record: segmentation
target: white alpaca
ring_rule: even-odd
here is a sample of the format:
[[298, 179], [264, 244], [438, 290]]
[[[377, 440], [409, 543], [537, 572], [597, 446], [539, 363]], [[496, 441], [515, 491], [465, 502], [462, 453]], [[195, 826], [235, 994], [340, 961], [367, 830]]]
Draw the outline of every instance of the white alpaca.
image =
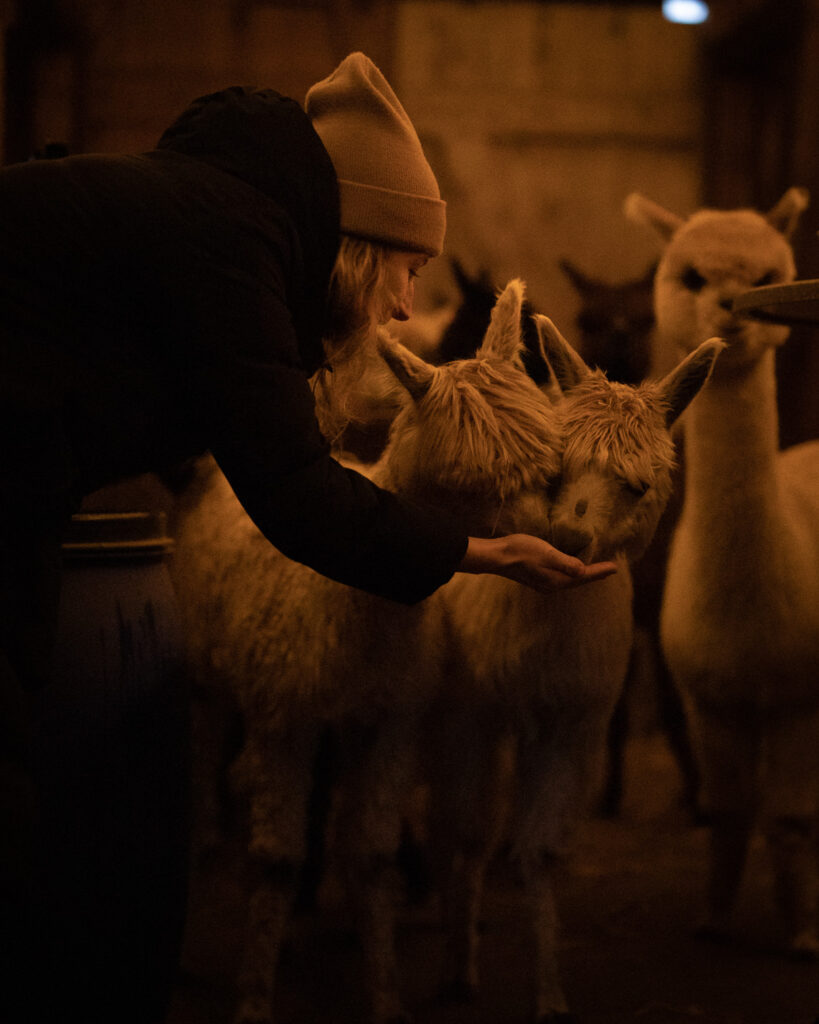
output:
[[758, 825], [767, 837], [773, 864], [777, 902], [791, 951], [805, 955], [819, 953], [816, 929], [816, 817], [819, 810], [819, 441], [779, 451], [774, 352], [789, 331], [733, 315], [732, 298], [753, 286], [790, 281], [795, 272], [789, 236], [808, 200], [803, 190], [790, 189], [767, 216], [750, 210], [697, 212], [686, 221], [637, 195], [630, 199], [631, 215], [657, 229], [666, 244], [656, 277], [656, 308], [660, 337], [684, 352], [704, 330], [719, 333], [728, 343], [708, 389], [685, 417], [685, 501], [670, 555], [661, 620], [662, 639], [671, 670], [687, 697], [704, 773], [704, 800], [712, 820], [707, 930], [726, 931], [736, 903], [751, 834]]
[[[440, 702], [430, 720], [438, 740], [431, 776], [433, 816], [430, 834], [437, 837], [449, 944], [445, 966], [445, 989], [471, 998], [478, 986], [478, 925], [484, 874], [497, 839], [504, 800], [503, 775], [511, 742], [516, 758], [512, 819], [505, 826], [524, 873], [534, 932], [535, 1019], [541, 1022], [561, 1020], [568, 1011], [557, 964], [558, 935], [553, 876], [599, 782], [609, 719], [626, 674], [632, 638], [631, 583], [628, 563], [647, 547], [670, 493], [673, 457], [669, 427], [705, 381], [722, 343], [706, 342], [663, 380], [634, 387], [609, 381], [601, 371], [591, 371], [545, 317], [535, 317], [545, 353], [564, 395], [556, 404], [563, 438], [562, 475], [554, 493], [546, 539], [587, 561], [616, 558], [620, 571], [603, 581], [546, 595], [498, 578], [456, 576], [442, 591], [458, 644]], [[523, 506], [504, 517], [503, 529], [544, 530], [538, 517], [528, 518]]]
[[[254, 876], [236, 1022], [271, 1022], [275, 968], [305, 846], [305, 818], [312, 763], [318, 736], [332, 724], [342, 750], [341, 808], [337, 827], [341, 856], [358, 909], [372, 1021], [404, 1021], [394, 957], [391, 877], [405, 795], [411, 781], [417, 719], [444, 672], [441, 662], [446, 652], [443, 615], [435, 597], [409, 608], [337, 584], [280, 555], [257, 531], [214, 466], [204, 495], [179, 528], [173, 569], [201, 685], [229, 687], [239, 702], [245, 727], [244, 745], [233, 771], [233, 781], [247, 804], [248, 851]], [[547, 484], [559, 470], [556, 417], [549, 402], [521, 369], [519, 329], [522, 284], [513, 281], [500, 298], [477, 358], [435, 368], [399, 345], [385, 340], [381, 352], [408, 393], [393, 427], [390, 446], [370, 475], [384, 487], [459, 514], [469, 529], [488, 533], [500, 506], [513, 508], [521, 501], [545, 520]]]

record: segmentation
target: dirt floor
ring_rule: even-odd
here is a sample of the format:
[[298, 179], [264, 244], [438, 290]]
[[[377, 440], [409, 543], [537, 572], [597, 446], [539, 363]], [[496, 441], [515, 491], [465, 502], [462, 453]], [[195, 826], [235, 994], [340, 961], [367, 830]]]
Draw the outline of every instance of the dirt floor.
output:
[[[656, 733], [633, 739], [628, 752], [625, 807], [617, 820], [591, 819], [583, 829], [579, 846], [558, 897], [563, 921], [562, 960], [564, 987], [581, 1024], [678, 1024], [814, 1024], [819, 1021], [819, 964], [790, 961], [776, 953], [765, 851], [761, 843], [754, 844], [738, 919], [740, 941], [731, 945], [712, 944], [694, 936], [701, 909], [707, 836], [704, 828], [692, 826], [678, 805], [678, 775], [666, 745]], [[492, 879], [485, 914], [483, 985], [479, 999], [468, 1007], [439, 1006], [436, 989], [441, 946], [434, 901], [401, 910], [397, 939], [407, 1003], [418, 1024], [529, 1024], [529, 953], [523, 895], [512, 877], [500, 867]], [[318, 910], [294, 919], [278, 979], [279, 1024], [366, 1024], [360, 993], [359, 956], [355, 937], [337, 902], [324, 900]], [[193, 890], [183, 967], [167, 1024], [229, 1024], [232, 1004], [231, 974], [235, 968], [243, 907], [240, 883], [227, 855], [199, 877]]]

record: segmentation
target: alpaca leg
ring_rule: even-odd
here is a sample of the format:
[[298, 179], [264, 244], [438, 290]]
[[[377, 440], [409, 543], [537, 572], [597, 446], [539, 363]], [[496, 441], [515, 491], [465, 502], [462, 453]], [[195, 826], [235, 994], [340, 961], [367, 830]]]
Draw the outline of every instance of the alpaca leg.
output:
[[800, 707], [797, 714], [781, 714], [770, 719], [766, 731], [766, 781], [764, 811], [765, 831], [773, 866], [777, 907], [786, 931], [789, 949], [796, 956], [812, 958], [819, 956], [819, 939], [817, 935], [817, 844], [819, 833], [816, 811], [819, 806], [819, 715]]
[[251, 880], [252, 894], [250, 898], [244, 951], [238, 982], [238, 1004], [233, 1024], [269, 1024], [274, 1020], [273, 1003], [275, 976], [284, 934], [295, 893], [295, 870], [292, 861], [283, 861], [276, 864], [254, 863], [251, 870], [254, 876]]
[[394, 935], [398, 886], [396, 860], [401, 835], [402, 811], [410, 792], [415, 761], [414, 722], [397, 719], [358, 730], [344, 729], [344, 761], [338, 823], [338, 841], [356, 909], [364, 959], [366, 985], [373, 1024], [397, 1024], [410, 1021], [400, 999]]
[[395, 910], [398, 889], [394, 857], [373, 855], [358, 865], [359, 881], [357, 895], [358, 921], [364, 955], [365, 979], [370, 1005], [370, 1018], [373, 1024], [403, 1024], [411, 1019], [402, 1004], [399, 992], [397, 961], [394, 942]]
[[476, 999], [479, 988], [480, 915], [484, 889], [486, 866], [485, 850], [465, 843], [461, 848], [457, 866], [453, 865], [444, 883], [442, 914], [446, 942], [440, 993], [443, 1002], [465, 1003]]
[[307, 811], [306, 842], [306, 853], [300, 877], [295, 907], [297, 912], [314, 911], [316, 907], [325, 869], [327, 831], [331, 813], [337, 768], [336, 759], [336, 749], [337, 739], [331, 726], [327, 726], [320, 738], [313, 767], [311, 791]]
[[754, 715], [736, 710], [716, 713], [694, 706], [692, 710], [692, 722], [695, 727], [702, 767], [703, 802], [710, 824], [709, 851], [709, 876], [707, 890], [708, 919], [698, 930], [704, 937], [721, 937], [728, 933], [743, 877], [750, 841], [759, 811], [758, 777], [760, 769], [761, 739]]
[[814, 818], [777, 818], [767, 830], [767, 839], [774, 871], [776, 904], [787, 932], [788, 949], [799, 958], [819, 959], [819, 938], [817, 934], [817, 886], [816, 853], [817, 832]]
[[286, 737], [251, 737], [237, 762], [233, 774], [239, 790], [246, 797], [249, 811], [248, 879], [251, 890], [242, 963], [237, 984], [238, 1004], [233, 1024], [269, 1024], [274, 1020], [273, 999], [275, 976], [283, 938], [295, 897], [299, 870], [304, 856], [307, 800], [310, 792], [312, 759], [317, 741], [316, 729], [311, 726], [291, 731]]
[[520, 810], [514, 833], [530, 900], [533, 926], [535, 965], [535, 1019], [540, 1024], [571, 1020], [561, 981], [558, 963], [559, 923], [554, 891], [554, 878], [557, 865], [566, 857], [577, 824], [584, 814], [601, 774], [608, 716], [601, 714], [584, 720], [575, 718], [560, 721], [556, 715], [535, 741], [522, 746], [519, 756]]
[[754, 814], [734, 814], [727, 812], [714, 812], [711, 817], [711, 827], [709, 841], [709, 875], [707, 893], [709, 919], [697, 930], [704, 937], [720, 937], [728, 934], [746, 864], [749, 845], [754, 826]]
[[559, 1021], [567, 1022], [574, 1019], [569, 1012], [561, 981], [556, 953], [559, 941], [559, 919], [554, 890], [554, 875], [560, 860], [544, 853], [539, 864], [527, 872], [528, 889], [531, 897], [533, 934], [535, 949], [535, 961], [538, 966], [535, 995], [535, 1024], [555, 1024]]
[[411, 815], [402, 823], [402, 832], [397, 857], [404, 893], [409, 904], [416, 906], [420, 906], [426, 903], [432, 892], [432, 875], [428, 852], [428, 844], [425, 837], [426, 827], [418, 829]]
[[228, 831], [229, 819], [229, 795], [226, 789], [227, 768], [237, 752], [241, 730], [238, 708], [229, 693], [209, 688], [197, 688], [193, 694], [191, 704], [191, 741], [193, 753], [192, 792], [192, 831], [195, 843], [195, 862], [205, 861], [220, 847]]
[[691, 739], [688, 718], [683, 700], [668, 667], [659, 644], [655, 643], [654, 652], [659, 718], [680, 772], [682, 784], [682, 803], [695, 823], [701, 822], [702, 816], [699, 800], [700, 788], [700, 774]]
[[636, 671], [637, 657], [635, 640], [624, 688], [616, 704], [611, 718], [607, 735], [607, 767], [604, 787], [599, 810], [604, 817], [616, 817], [621, 811], [624, 792], [624, 782], [625, 756], [629, 730], [629, 698], [632, 688], [632, 674]]
[[[454, 794], [464, 801], [460, 808], [450, 808], [459, 818], [446, 866], [447, 875], [443, 894], [443, 908], [446, 939], [442, 992], [445, 998], [461, 1001], [472, 1000], [478, 993], [481, 920], [486, 873], [499, 842], [508, 802], [510, 739], [491, 735], [473, 748], [473, 754], [482, 753], [478, 763], [473, 765], [468, 780], [462, 777]], [[464, 817], [464, 808], [470, 813]]]
[[496, 723], [480, 723], [476, 715], [450, 709], [445, 715], [442, 710], [435, 724], [439, 733], [438, 748], [433, 757], [431, 801], [431, 833], [436, 875], [441, 893], [442, 919], [446, 943], [440, 993], [445, 1001], [467, 1002], [477, 995], [479, 982], [480, 919], [486, 870], [498, 844], [508, 804], [509, 764], [512, 752], [510, 737], [498, 735]]

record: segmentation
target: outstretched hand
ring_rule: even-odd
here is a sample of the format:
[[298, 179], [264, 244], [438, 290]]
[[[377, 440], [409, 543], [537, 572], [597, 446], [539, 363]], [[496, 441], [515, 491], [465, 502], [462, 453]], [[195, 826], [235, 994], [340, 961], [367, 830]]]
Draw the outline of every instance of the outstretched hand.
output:
[[495, 574], [544, 592], [574, 587], [608, 577], [617, 571], [616, 563], [607, 561], [586, 565], [580, 559], [563, 553], [544, 540], [527, 534], [513, 534], [497, 538], [480, 538], [470, 537], [467, 551], [459, 567], [459, 571], [475, 574], [486, 573]]

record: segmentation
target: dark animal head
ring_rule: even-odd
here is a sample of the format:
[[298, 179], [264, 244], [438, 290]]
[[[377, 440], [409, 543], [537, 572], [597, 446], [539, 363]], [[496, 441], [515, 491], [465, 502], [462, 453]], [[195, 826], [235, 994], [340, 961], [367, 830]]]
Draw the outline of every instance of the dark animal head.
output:
[[[462, 301], [453, 319], [443, 334], [437, 349], [436, 362], [443, 363], [472, 357], [480, 345], [486, 332], [499, 293], [485, 269], [481, 269], [476, 276], [470, 276], [457, 258], [450, 258], [450, 265], [462, 297]], [[534, 310], [528, 300], [523, 301], [521, 324], [525, 349], [523, 356], [524, 368], [537, 385], [542, 385], [550, 379], [549, 370], [543, 360], [537, 334], [532, 321]]]
[[636, 385], [647, 376], [650, 369], [654, 323], [653, 286], [656, 264], [652, 264], [640, 278], [613, 284], [588, 276], [567, 259], [562, 259], [558, 264], [577, 291], [581, 304], [576, 320], [580, 353], [588, 365], [602, 369], [610, 380]]

